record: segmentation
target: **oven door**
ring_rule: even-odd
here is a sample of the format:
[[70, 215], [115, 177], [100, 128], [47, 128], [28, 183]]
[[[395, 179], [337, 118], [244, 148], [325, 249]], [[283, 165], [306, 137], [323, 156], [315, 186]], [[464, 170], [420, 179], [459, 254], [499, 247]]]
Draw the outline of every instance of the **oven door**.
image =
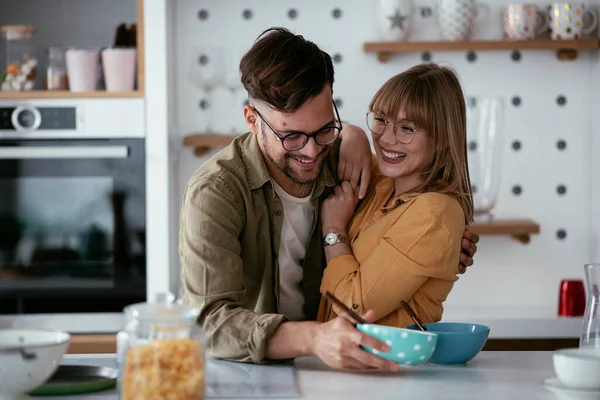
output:
[[145, 240], [146, 224], [145, 191], [145, 152], [144, 139], [116, 139], [112, 140], [29, 140], [0, 142], [0, 314], [16, 314], [121, 311], [125, 305], [146, 300], [146, 279]]

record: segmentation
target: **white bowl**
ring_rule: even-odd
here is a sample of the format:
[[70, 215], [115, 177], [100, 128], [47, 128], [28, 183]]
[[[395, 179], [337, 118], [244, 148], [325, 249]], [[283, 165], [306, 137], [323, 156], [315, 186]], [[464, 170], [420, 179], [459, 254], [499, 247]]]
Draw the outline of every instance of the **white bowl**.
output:
[[0, 331], [0, 398], [21, 396], [33, 390], [45, 382], [56, 370], [63, 355], [67, 350], [71, 337], [67, 332], [30, 329], [6, 329]]
[[558, 378], [568, 387], [582, 389], [600, 389], [600, 349], [582, 348], [572, 348], [568, 349], [563, 349], [555, 351], [553, 355], [553, 363], [555, 372]]

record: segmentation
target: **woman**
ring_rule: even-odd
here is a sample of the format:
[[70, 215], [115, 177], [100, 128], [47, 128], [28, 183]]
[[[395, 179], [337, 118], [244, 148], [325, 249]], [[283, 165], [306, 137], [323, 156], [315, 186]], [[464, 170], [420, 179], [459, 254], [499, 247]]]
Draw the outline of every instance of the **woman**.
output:
[[[407, 301], [424, 322], [435, 322], [441, 320], [444, 302], [458, 277], [462, 234], [474, 215], [466, 151], [466, 114], [464, 97], [458, 78], [452, 70], [433, 64], [421, 64], [393, 77], [382, 86], [370, 103], [367, 123], [372, 135], [376, 161], [368, 193], [354, 214], [358, 199], [349, 182], [335, 188], [335, 193], [325, 200], [322, 207], [322, 225], [326, 243], [327, 266], [322, 279], [321, 292], [329, 291], [359, 314], [373, 308], [377, 324], [403, 327], [414, 323], [401, 306], [401, 301]], [[318, 317], [321, 322], [332, 319], [343, 312], [323, 297]]]

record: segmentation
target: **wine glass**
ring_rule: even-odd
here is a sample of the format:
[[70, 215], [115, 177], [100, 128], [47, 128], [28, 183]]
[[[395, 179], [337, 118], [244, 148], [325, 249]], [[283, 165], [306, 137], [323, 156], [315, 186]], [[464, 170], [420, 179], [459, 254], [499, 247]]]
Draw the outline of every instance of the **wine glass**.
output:
[[208, 134], [213, 130], [212, 124], [213, 124], [212, 118], [214, 114], [214, 91], [219, 87], [224, 85], [225, 76], [224, 61], [224, 52], [222, 48], [218, 47], [197, 47], [194, 51], [190, 67], [190, 79], [193, 84], [205, 92], [206, 98], [200, 101], [200, 107], [206, 111], [206, 125], [205, 129]]
[[243, 103], [239, 98], [238, 91], [243, 88], [241, 80], [241, 73], [239, 69], [239, 65], [241, 57], [241, 53], [234, 49], [230, 49], [226, 54], [225, 59], [225, 78], [224, 76], [225, 87], [230, 91], [231, 104], [234, 110], [237, 114], [237, 118], [231, 118], [230, 133], [235, 134], [240, 132], [240, 118], [241, 113], [238, 112]]

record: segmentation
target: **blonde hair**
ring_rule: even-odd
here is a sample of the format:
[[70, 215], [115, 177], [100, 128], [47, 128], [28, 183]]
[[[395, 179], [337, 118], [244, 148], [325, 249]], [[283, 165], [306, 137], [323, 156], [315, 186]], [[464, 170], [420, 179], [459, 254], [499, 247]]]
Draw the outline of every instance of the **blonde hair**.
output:
[[433, 159], [423, 170], [421, 176], [423, 183], [414, 191], [433, 191], [451, 195], [457, 198], [465, 216], [465, 223], [469, 224], [473, 217], [473, 199], [467, 160], [466, 125], [466, 108], [464, 96], [457, 75], [452, 69], [432, 63], [428, 63], [415, 66], [389, 79], [377, 92], [369, 105], [370, 111], [377, 113], [391, 121], [395, 121], [400, 112], [404, 112], [406, 118], [419, 128], [428, 131], [433, 147]]

